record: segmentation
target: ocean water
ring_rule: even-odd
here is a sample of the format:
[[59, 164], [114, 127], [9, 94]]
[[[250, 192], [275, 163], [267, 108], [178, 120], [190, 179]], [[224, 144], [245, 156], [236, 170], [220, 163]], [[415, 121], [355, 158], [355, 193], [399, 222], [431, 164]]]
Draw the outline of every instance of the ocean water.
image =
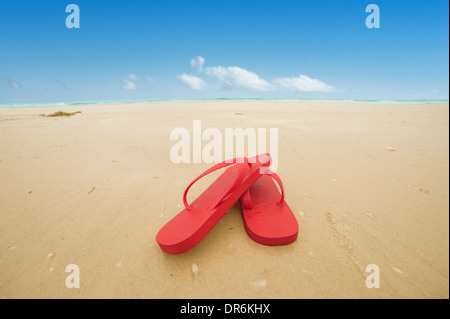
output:
[[174, 102], [181, 101], [179, 102], [196, 101], [299, 101], [322, 102], [345, 103], [383, 104], [449, 104], [449, 100], [374, 100], [352, 99], [315, 99], [311, 98], [309, 99], [303, 98], [305, 99], [271, 98], [210, 98], [206, 99], [150, 99], [128, 100], [115, 100], [93, 101], [57, 102], [59, 103], [38, 103], [16, 104], [0, 104], [0, 107], [18, 108], [25, 107], [59, 106], [63, 107], [93, 105], [120, 104], [166, 102]]

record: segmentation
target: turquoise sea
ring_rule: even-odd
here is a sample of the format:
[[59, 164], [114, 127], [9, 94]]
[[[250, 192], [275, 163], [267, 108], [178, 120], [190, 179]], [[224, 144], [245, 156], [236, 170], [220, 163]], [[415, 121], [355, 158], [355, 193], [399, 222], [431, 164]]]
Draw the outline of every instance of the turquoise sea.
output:
[[207, 99], [150, 99], [128, 100], [115, 100], [93, 101], [57, 102], [59, 103], [39, 103], [17, 104], [0, 104], [0, 107], [20, 108], [23, 107], [62, 106], [73, 106], [96, 105], [116, 104], [143, 103], [161, 102], [192, 101], [300, 101], [323, 102], [346, 103], [393, 104], [449, 104], [449, 100], [374, 100], [352, 99], [296, 99], [274, 98], [211, 98]]

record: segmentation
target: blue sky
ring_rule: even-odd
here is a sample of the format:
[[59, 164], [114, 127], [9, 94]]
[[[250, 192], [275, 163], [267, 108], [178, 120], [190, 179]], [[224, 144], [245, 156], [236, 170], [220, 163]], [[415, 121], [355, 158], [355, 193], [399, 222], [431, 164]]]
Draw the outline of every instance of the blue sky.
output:
[[[355, 0], [331, 1], [296, 1], [292, 0], [260, 1], [183, 1], [163, 0], [159, 1], [53, 0], [1, 0], [0, 5], [0, 103], [34, 103], [124, 99], [246, 97], [361, 99], [449, 99], [449, 3], [443, 0], [421, 1], [359, 1]], [[67, 15], [64, 8], [72, 2], [80, 7], [80, 29], [67, 29], [65, 22]], [[364, 8], [371, 3], [379, 5], [381, 28], [368, 30], [365, 23], [367, 15]]]

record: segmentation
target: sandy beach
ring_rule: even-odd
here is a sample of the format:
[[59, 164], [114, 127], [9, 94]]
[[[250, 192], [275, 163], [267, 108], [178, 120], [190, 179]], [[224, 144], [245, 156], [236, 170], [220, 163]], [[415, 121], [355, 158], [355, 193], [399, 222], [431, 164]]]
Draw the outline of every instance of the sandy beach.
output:
[[[361, 104], [295, 101], [191, 101], [59, 107], [0, 108], [0, 298], [449, 298], [449, 104]], [[192, 130], [193, 120], [201, 120], [203, 128], [279, 128], [278, 173], [284, 183], [287, 201], [299, 223], [299, 238], [294, 244], [278, 247], [261, 246], [246, 235], [238, 203], [233, 207], [199, 245], [182, 255], [170, 255], [161, 251], [155, 239], [158, 230], [183, 208], [182, 195], [186, 186], [211, 164], [175, 164], [170, 159], [170, 151], [175, 142], [169, 139], [172, 129], [180, 127]], [[66, 288], [66, 267], [74, 263], [80, 268], [80, 289]], [[366, 288], [366, 266], [376, 264], [380, 270], [380, 288]], [[208, 177], [193, 188], [189, 198], [195, 198], [218, 174]], [[67, 117], [42, 117], [58, 111], [81, 112]]]

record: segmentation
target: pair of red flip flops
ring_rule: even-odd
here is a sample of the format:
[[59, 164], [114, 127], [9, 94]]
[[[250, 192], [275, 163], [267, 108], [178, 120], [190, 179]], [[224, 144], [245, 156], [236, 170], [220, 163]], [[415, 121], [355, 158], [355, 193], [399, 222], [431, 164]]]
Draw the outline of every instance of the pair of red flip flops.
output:
[[[261, 244], [274, 246], [288, 244], [296, 240], [298, 233], [298, 224], [290, 208], [284, 200], [284, 189], [280, 178], [268, 168], [272, 162], [269, 153], [250, 158], [239, 158], [223, 162], [214, 166], [203, 173], [198, 177], [186, 188], [183, 198], [185, 209], [168, 222], [157, 234], [156, 239], [161, 249], [169, 254], [178, 254], [188, 251], [199, 243], [211, 230], [232, 206], [239, 199], [245, 226], [248, 234], [253, 240]], [[190, 205], [187, 201], [187, 194], [192, 185], [201, 178], [214, 171], [231, 165]], [[275, 184], [272, 179], [279, 183], [281, 194]]]

